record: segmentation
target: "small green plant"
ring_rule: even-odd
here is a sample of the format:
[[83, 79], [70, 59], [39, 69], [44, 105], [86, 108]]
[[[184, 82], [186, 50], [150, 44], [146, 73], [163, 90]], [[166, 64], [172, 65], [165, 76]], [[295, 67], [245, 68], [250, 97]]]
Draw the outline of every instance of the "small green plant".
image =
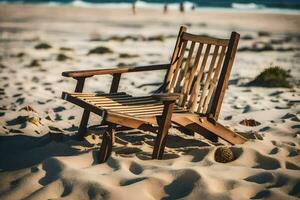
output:
[[58, 60], [56, 61], [64, 61], [70, 59], [72, 59], [64, 54], [60, 53], [61, 54], [58, 54], [56, 59]]
[[139, 55], [135, 54], [134, 54], [120, 53], [119, 56], [121, 58], [132, 58], [139, 57]]
[[46, 43], [39, 43], [41, 44], [37, 44], [35, 47], [35, 49], [47, 49], [52, 48], [52, 46]]
[[281, 87], [290, 88], [293, 86], [292, 85], [289, 79], [291, 78], [289, 71], [283, 69], [277, 66], [275, 67], [270, 67], [266, 69], [262, 72], [253, 80], [246, 84], [248, 86], [270, 87]]
[[88, 53], [88, 55], [93, 54], [103, 54], [112, 53], [112, 49], [111, 51], [109, 48], [102, 46], [98, 46], [100, 47], [97, 47], [93, 49], [91, 49]]

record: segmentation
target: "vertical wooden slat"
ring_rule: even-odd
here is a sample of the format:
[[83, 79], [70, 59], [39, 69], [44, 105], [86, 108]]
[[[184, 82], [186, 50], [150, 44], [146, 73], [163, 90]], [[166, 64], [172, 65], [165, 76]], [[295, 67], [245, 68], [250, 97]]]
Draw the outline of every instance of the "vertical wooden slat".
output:
[[[194, 51], [195, 43], [196, 42], [192, 42], [190, 47], [188, 56], [182, 71], [182, 73], [180, 73], [176, 84], [175, 88], [180, 88], [181, 83], [183, 79], [187, 79], [186, 75], [189, 69], [192, 56]], [[181, 91], [179, 91], [175, 90], [175, 92], [181, 93], [183, 92], [181, 88]], [[182, 97], [179, 101], [179, 105], [181, 105], [182, 101]]]
[[176, 66], [175, 73], [174, 71], [172, 78], [171, 76], [170, 90], [168, 91], [173, 92], [175, 83], [176, 83], [177, 78], [181, 69], [181, 65], [183, 61], [184, 55], [186, 51], [186, 48], [188, 41], [185, 40], [183, 43], [178, 60], [177, 62], [176, 60]]
[[210, 64], [206, 78], [205, 83], [203, 88], [202, 93], [198, 107], [198, 112], [202, 112], [203, 104], [208, 92], [208, 88], [211, 80], [211, 75], [213, 71], [215, 64], [216, 59], [218, 55], [219, 47], [220, 46], [215, 46], [214, 50]]
[[187, 84], [187, 92], [190, 93], [190, 91], [194, 78], [195, 74], [196, 74], [200, 58], [202, 53], [203, 47], [203, 43], [200, 43], [198, 49], [196, 57], [194, 63], [193, 68], [190, 75], [190, 79], [186, 82]]
[[227, 46], [222, 46], [221, 52], [219, 56], [218, 61], [214, 74], [212, 81], [211, 80], [209, 91], [204, 103], [203, 110], [205, 112], [207, 111], [208, 107], [209, 104], [213, 93], [219, 76], [219, 74], [221, 70], [222, 63], [224, 58], [226, 47]]
[[164, 86], [163, 90], [164, 92], [168, 92], [170, 89], [170, 81], [173, 75], [176, 65], [174, 64], [178, 57], [179, 52], [182, 45], [182, 40], [181, 38], [183, 33], [186, 32], [187, 28], [185, 26], [181, 26], [178, 34], [175, 46], [171, 59], [171, 65], [166, 74], [164, 82]]
[[199, 43], [199, 44], [196, 56], [194, 61], [193, 66], [188, 78], [185, 81], [183, 87], [183, 94], [182, 101], [180, 106], [184, 106], [184, 105], [188, 98], [190, 92], [191, 86], [194, 80], [195, 76], [195, 75], [197, 72], [197, 70], [198, 66], [202, 51], [203, 47], [203, 43]]
[[201, 64], [201, 67], [197, 75], [197, 78], [192, 87], [192, 91], [190, 99], [188, 105], [188, 109], [193, 112], [194, 111], [197, 104], [197, 100], [200, 90], [200, 84], [202, 77], [204, 73], [204, 71], [207, 61], [211, 47], [211, 46], [209, 43], [206, 47], [205, 53]]
[[215, 118], [216, 120], [218, 117], [220, 112], [221, 106], [225, 93], [226, 87], [227, 87], [230, 74], [234, 59], [237, 49], [237, 47], [240, 36], [237, 32], [232, 32], [227, 51], [223, 65], [219, 80], [214, 97], [212, 102], [212, 106], [210, 112]]

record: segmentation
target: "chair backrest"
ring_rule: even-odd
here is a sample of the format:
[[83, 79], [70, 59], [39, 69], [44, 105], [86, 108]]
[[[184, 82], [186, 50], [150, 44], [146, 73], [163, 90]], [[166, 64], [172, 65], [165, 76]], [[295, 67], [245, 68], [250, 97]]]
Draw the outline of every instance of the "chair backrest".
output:
[[194, 112], [206, 114], [211, 114], [216, 118], [218, 118], [225, 91], [227, 86], [239, 39], [239, 34], [235, 32], [232, 32], [230, 39], [219, 39], [206, 36], [200, 36], [187, 33], [187, 28], [183, 26], [180, 29], [173, 54], [171, 60], [171, 66], [165, 78], [165, 85], [164, 92], [174, 92], [183, 94], [177, 103], [180, 106], [185, 108], [191, 112]]

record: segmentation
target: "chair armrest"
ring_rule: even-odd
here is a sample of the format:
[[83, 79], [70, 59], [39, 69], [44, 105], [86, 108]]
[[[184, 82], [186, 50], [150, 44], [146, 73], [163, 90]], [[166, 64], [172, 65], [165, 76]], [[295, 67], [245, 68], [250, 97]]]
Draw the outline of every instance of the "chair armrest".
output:
[[158, 100], [165, 102], [173, 102], [180, 98], [183, 95], [179, 93], [159, 93], [157, 94], [153, 94], [152, 97]]
[[62, 72], [62, 76], [68, 77], [79, 78], [84, 78], [91, 77], [95, 75], [100, 75], [109, 74], [113, 75], [114, 74], [118, 74], [132, 72], [148, 71], [157, 70], [169, 69], [170, 65], [171, 64], [160, 64], [158, 65], [154, 65], [135, 67], [124, 67], [107, 69], [89, 70], [69, 71]]

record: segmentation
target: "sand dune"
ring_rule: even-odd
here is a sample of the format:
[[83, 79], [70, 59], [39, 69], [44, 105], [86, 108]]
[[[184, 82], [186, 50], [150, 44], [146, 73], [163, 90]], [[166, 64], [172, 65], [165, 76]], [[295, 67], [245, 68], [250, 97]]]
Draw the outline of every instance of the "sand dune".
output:
[[[142, 10], [134, 17], [128, 10], [116, 9], [111, 10], [62, 7], [23, 6], [15, 5], [0, 5], [0, 159], [0, 199], [176, 199], [298, 199], [300, 195], [300, 155], [299, 142], [300, 134], [299, 41], [299, 15], [252, 13], [187, 13], [183, 16], [174, 11], [165, 16], [157, 10]], [[106, 163], [98, 165], [97, 156], [103, 130], [96, 126], [102, 120], [93, 114], [90, 123], [91, 127], [85, 141], [77, 141], [75, 137], [82, 110], [75, 106], [60, 99], [61, 91], [74, 91], [75, 81], [60, 76], [61, 72], [67, 70], [128, 66], [168, 62], [174, 43], [179, 24], [187, 24], [192, 32], [214, 35], [220, 37], [228, 37], [231, 30], [239, 31], [242, 36], [236, 61], [223, 105], [220, 120], [225, 125], [249, 138], [248, 142], [242, 145], [228, 146], [233, 153], [234, 158], [233, 162], [223, 163], [217, 162], [215, 158], [216, 149], [224, 143], [214, 144], [199, 135], [185, 135], [175, 128], [171, 129], [166, 148], [164, 160], [150, 160], [155, 134], [136, 131], [118, 132], [112, 155]], [[243, 85], [271, 65], [278, 66], [291, 71], [294, 87], [290, 89], [282, 88], [247, 87]], [[121, 90], [136, 95], [151, 93], [158, 88], [164, 77], [164, 72], [148, 72], [146, 73], [125, 75], [121, 81]], [[112, 77], [92, 77], [86, 84], [86, 91], [106, 92]], [[248, 26], [256, 21], [258, 26]]]

